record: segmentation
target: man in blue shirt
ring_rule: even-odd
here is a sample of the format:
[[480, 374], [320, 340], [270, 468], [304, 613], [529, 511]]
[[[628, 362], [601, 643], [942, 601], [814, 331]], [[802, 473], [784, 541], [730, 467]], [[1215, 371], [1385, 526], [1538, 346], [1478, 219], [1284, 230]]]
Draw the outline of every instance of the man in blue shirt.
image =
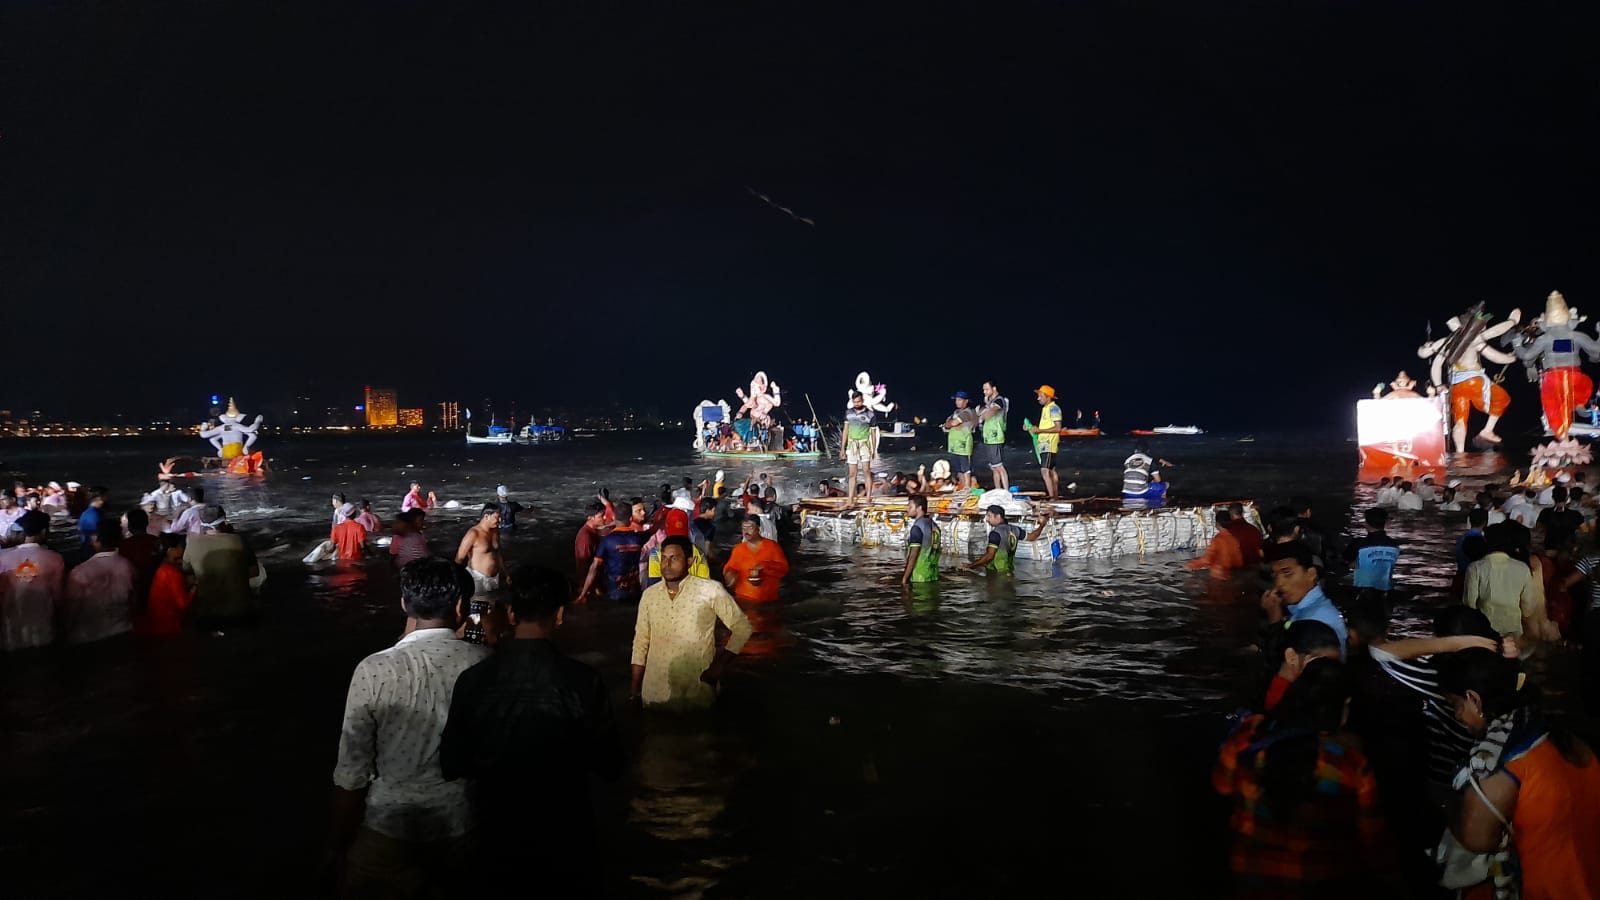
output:
[[1341, 659], [1346, 656], [1348, 629], [1340, 612], [1323, 592], [1318, 583], [1321, 576], [1320, 563], [1308, 546], [1297, 541], [1272, 546], [1268, 554], [1275, 585], [1262, 596], [1262, 609], [1266, 613], [1269, 629], [1282, 629], [1290, 623], [1309, 619], [1322, 622], [1332, 628], [1339, 640]]
[[90, 488], [90, 499], [88, 507], [81, 513], [77, 523], [80, 534], [81, 545], [86, 557], [95, 552], [90, 543], [97, 532], [102, 518], [102, 510], [106, 502], [107, 488], [96, 486]]
[[637, 602], [642, 592], [639, 573], [639, 563], [648, 534], [634, 530], [633, 507], [623, 504], [615, 508], [616, 528], [601, 539], [583, 585], [574, 602], [580, 604], [584, 603], [597, 582], [603, 584], [603, 591], [610, 601]]
[[1463, 574], [1473, 560], [1469, 559], [1465, 551], [1465, 546], [1468, 540], [1474, 537], [1482, 538], [1484, 534], [1483, 529], [1487, 526], [1488, 518], [1488, 511], [1480, 506], [1474, 506], [1468, 514], [1468, 521], [1469, 529], [1457, 539], [1455, 550], [1455, 556], [1458, 568], [1458, 574]]
[[1388, 516], [1387, 511], [1377, 506], [1367, 510], [1364, 515], [1368, 531], [1367, 535], [1352, 542], [1346, 547], [1346, 560], [1356, 565], [1352, 585], [1359, 590], [1363, 589], [1387, 593], [1391, 588], [1393, 570], [1400, 552], [1398, 543], [1384, 532]]

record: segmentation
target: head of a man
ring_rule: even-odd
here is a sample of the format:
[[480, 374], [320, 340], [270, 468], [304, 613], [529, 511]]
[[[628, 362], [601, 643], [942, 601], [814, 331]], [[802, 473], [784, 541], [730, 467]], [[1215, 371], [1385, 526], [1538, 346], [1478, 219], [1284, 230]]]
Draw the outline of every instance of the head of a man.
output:
[[1364, 514], [1365, 523], [1369, 531], [1373, 533], [1382, 533], [1387, 525], [1388, 513], [1384, 508], [1374, 507], [1366, 510]]
[[688, 575], [689, 562], [692, 556], [692, 544], [686, 536], [672, 536], [665, 539], [660, 547], [659, 558], [659, 566], [663, 581], [672, 586], [680, 582]]
[[926, 497], [920, 494], [913, 494], [908, 499], [908, 514], [914, 518], [920, 518], [926, 516], [927, 512], [927, 501]]
[[491, 527], [498, 526], [500, 519], [500, 506], [496, 503], [485, 503], [482, 509], [481, 515], [480, 524]]
[[859, 411], [865, 408], [865, 395], [858, 391], [851, 391], [851, 404], [852, 408]]
[[1337, 635], [1333, 628], [1323, 622], [1312, 620], [1302, 620], [1291, 624], [1285, 631], [1282, 666], [1279, 671], [1291, 681], [1315, 658], [1324, 658], [1336, 660], [1340, 659], [1341, 647]]
[[960, 410], [968, 408], [970, 401], [969, 395], [964, 391], [957, 391], [952, 397], [956, 409]]
[[997, 504], [988, 507], [986, 511], [986, 522], [991, 527], [998, 527], [1007, 523], [1007, 516], [1003, 507]]
[[571, 593], [567, 580], [560, 574], [546, 567], [533, 566], [519, 569], [513, 576], [514, 587], [508, 605], [509, 620], [519, 638], [549, 638], [562, 622], [564, 604]]
[[214, 504], [203, 506], [200, 514], [202, 526], [209, 532], [220, 531], [227, 523], [224, 507]]
[[761, 516], [748, 513], [741, 521], [741, 539], [747, 543], [758, 544], [761, 539]]
[[135, 507], [125, 512], [121, 518], [121, 525], [127, 535], [135, 535], [147, 533], [149, 525], [149, 514], [142, 508]]
[[0, 494], [0, 510], [9, 510], [15, 507], [16, 503], [16, 497], [9, 492], [4, 492]]
[[996, 384], [990, 381], [985, 381], [982, 386], [982, 392], [985, 400], [994, 400], [999, 394]]
[[116, 550], [120, 546], [123, 533], [120, 521], [103, 519], [99, 524], [91, 540], [96, 553]]
[[608, 524], [605, 520], [605, 505], [598, 502], [591, 502], [585, 508], [586, 515], [585, 526], [598, 530]]
[[462, 600], [462, 577], [465, 573], [461, 566], [443, 558], [430, 556], [415, 560], [401, 569], [399, 579], [401, 605], [407, 616], [417, 622], [419, 626], [438, 627], [455, 627], [459, 616], [459, 607]]
[[1317, 585], [1320, 575], [1321, 564], [1307, 545], [1297, 541], [1275, 545], [1269, 555], [1275, 588], [1287, 605], [1295, 605], [1302, 601]]
[[642, 525], [648, 520], [649, 514], [648, 508], [643, 499], [635, 497], [631, 502], [630, 512], [632, 525]]

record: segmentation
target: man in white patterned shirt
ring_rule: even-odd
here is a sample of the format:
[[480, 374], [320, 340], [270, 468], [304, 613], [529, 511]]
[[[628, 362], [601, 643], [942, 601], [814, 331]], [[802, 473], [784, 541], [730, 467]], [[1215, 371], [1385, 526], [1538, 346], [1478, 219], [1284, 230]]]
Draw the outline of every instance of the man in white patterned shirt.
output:
[[461, 673], [489, 655], [487, 648], [456, 639], [461, 597], [456, 564], [432, 556], [407, 564], [399, 575], [402, 606], [408, 618], [405, 636], [393, 647], [371, 655], [358, 664], [351, 681], [335, 770], [335, 812], [326, 867], [336, 873], [343, 864], [346, 896], [421, 896], [459, 876], [472, 823], [466, 783], [444, 781], [439, 760], [439, 748], [456, 680]]

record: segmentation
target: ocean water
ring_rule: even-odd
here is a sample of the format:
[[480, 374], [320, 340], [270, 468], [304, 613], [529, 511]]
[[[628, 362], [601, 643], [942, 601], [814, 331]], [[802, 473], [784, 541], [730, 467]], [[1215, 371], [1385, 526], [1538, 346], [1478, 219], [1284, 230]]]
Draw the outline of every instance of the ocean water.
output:
[[[1219, 585], [1182, 567], [1190, 553], [1060, 563], [1021, 561], [1014, 580], [950, 574], [934, 592], [901, 593], [896, 551], [791, 541], [782, 601], [750, 612], [757, 631], [711, 714], [685, 720], [627, 717], [632, 764], [622, 781], [595, 790], [612, 896], [814, 897], [824, 893], [985, 897], [1028, 887], [1209, 896], [1221, 881], [1225, 812], [1205, 784], [1223, 717], [1243, 699], [1259, 662], [1251, 652], [1260, 586], [1250, 577]], [[404, 621], [385, 565], [303, 565], [299, 558], [326, 534], [334, 490], [392, 516], [411, 479], [462, 507], [430, 516], [433, 549], [448, 554], [499, 483], [530, 509], [506, 544], [510, 563], [544, 563], [568, 572], [582, 505], [603, 485], [616, 497], [650, 496], [684, 476], [771, 474], [785, 501], [814, 492], [818, 478], [844, 474], [839, 460], [700, 463], [682, 435], [619, 433], [542, 447], [471, 447], [444, 437], [263, 437], [273, 471], [263, 478], [202, 478], [269, 570], [260, 625], [154, 645], [128, 640], [15, 654], [2, 660], [7, 819], [0, 854], [14, 896], [307, 896], [324, 829], [344, 692], [356, 661], [394, 641]], [[1170, 468], [1176, 500], [1256, 499], [1268, 509], [1295, 494], [1309, 496], [1324, 527], [1352, 530], [1375, 488], [1357, 483], [1355, 444], [1321, 439], [1208, 435], [1142, 439]], [[205, 447], [198, 439], [15, 440], [0, 447], [13, 476], [29, 483], [69, 479], [112, 487], [114, 509], [153, 486], [156, 460]], [[1418, 631], [1449, 585], [1458, 516], [1398, 516], [1390, 532], [1406, 541], [1396, 631]], [[604, 672], [620, 705], [625, 695], [633, 609], [594, 604], [567, 611], [563, 648]], [[1115, 493], [1132, 439], [1105, 438], [1066, 444], [1061, 479], [1083, 495]], [[879, 467], [910, 472], [939, 455], [903, 449]], [[1040, 483], [1021, 447], [1009, 449], [1014, 484]], [[1512, 467], [1493, 455], [1474, 462], [1480, 478], [1498, 477]]]

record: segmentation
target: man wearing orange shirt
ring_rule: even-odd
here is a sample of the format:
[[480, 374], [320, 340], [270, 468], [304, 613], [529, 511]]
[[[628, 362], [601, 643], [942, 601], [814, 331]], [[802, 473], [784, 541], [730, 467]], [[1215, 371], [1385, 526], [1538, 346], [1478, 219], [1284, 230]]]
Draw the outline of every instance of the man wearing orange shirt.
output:
[[734, 546], [724, 566], [724, 582], [740, 601], [763, 602], [777, 600], [781, 578], [789, 571], [789, 563], [778, 542], [761, 537], [761, 517], [747, 514], [741, 525], [741, 542]]
[[357, 561], [362, 559], [367, 532], [357, 519], [357, 511], [354, 504], [344, 503], [340, 510], [343, 520], [339, 525], [333, 527], [330, 538], [336, 545], [339, 561]]
[[1231, 577], [1232, 573], [1243, 566], [1243, 560], [1240, 542], [1229, 529], [1232, 519], [1231, 513], [1224, 509], [1215, 510], [1217, 531], [1204, 556], [1191, 561], [1186, 565], [1190, 569], [1208, 568], [1213, 578], [1224, 579]]

